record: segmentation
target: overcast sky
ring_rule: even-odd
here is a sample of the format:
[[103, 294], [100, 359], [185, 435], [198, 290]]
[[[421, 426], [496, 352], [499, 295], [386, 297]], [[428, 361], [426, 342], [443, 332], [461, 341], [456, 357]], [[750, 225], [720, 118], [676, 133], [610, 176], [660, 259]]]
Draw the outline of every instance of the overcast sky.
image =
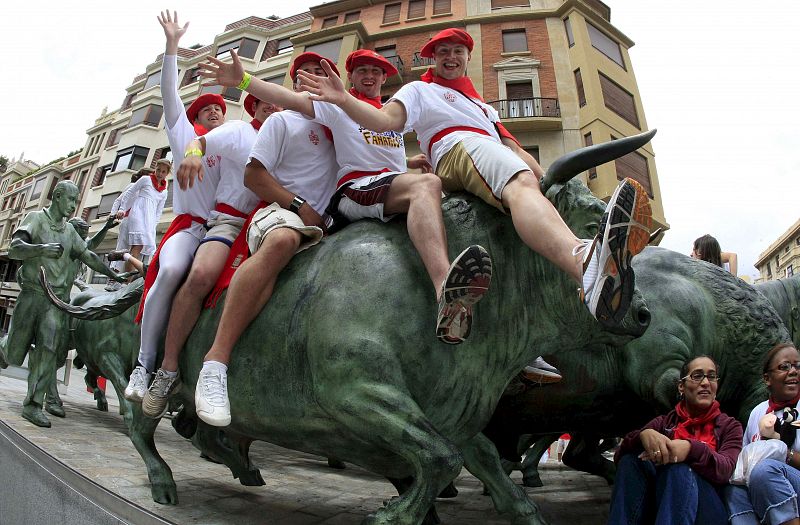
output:
[[[800, 17], [800, 0], [779, 0], [763, 3], [723, 0], [688, 1], [606, 0], [612, 11], [611, 22], [636, 43], [630, 52], [649, 126], [659, 130], [653, 142], [667, 220], [672, 226], [661, 245], [688, 254], [693, 239], [707, 232], [718, 238], [724, 250], [739, 253], [740, 274], [757, 275], [753, 264], [760, 253], [798, 218], [800, 158], [798, 82], [800, 78], [796, 24]], [[119, 108], [126, 88], [164, 48], [163, 33], [155, 17], [165, 7], [177, 9], [182, 21], [192, 21], [181, 45], [209, 44], [226, 24], [248, 16], [291, 15], [320, 2], [232, 2], [224, 10], [207, 8], [211, 3], [179, 0], [168, 5], [150, 0], [141, 0], [126, 10], [98, 0], [58, 3], [30, 0], [6, 3], [1, 34], [4, 49], [3, 124], [0, 128], [0, 154], [44, 163], [84, 146], [87, 131], [104, 107]]]

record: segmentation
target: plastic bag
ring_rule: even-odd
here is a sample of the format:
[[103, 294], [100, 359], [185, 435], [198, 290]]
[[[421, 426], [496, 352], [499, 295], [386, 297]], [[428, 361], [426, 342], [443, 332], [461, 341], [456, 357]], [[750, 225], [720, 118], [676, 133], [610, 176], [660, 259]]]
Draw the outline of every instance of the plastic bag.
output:
[[744, 447], [740, 453], [737, 460], [736, 466], [730, 480], [730, 484], [741, 485], [748, 485], [751, 472], [758, 463], [765, 459], [773, 459], [785, 463], [788, 451], [787, 445], [782, 441], [778, 439], [770, 439], [752, 442]]

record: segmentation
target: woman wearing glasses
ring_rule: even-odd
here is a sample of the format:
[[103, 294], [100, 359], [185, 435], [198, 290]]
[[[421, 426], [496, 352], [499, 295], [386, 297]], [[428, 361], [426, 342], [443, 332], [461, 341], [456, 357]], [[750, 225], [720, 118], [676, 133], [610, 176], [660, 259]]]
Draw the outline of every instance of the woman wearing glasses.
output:
[[[799, 525], [798, 496], [800, 492], [800, 444], [795, 426], [788, 424], [781, 426], [780, 437], [787, 445], [787, 456], [785, 460], [765, 459], [752, 468], [748, 487], [731, 485], [726, 492], [726, 503], [730, 512], [732, 525], [748, 525], [762, 523], [770, 525], [786, 524]], [[756, 406], [751, 412], [743, 440], [744, 445], [768, 437], [762, 437], [759, 424], [764, 416], [772, 413], [778, 421], [797, 421], [797, 404], [800, 399], [800, 352], [790, 343], [781, 343], [767, 353], [763, 368], [763, 376], [770, 398]]]
[[673, 410], [652, 420], [640, 430], [633, 431], [625, 437], [615, 457], [617, 471], [609, 516], [609, 524], [633, 524], [654, 523], [660, 525], [701, 523], [705, 525], [726, 524], [728, 516], [720, 496], [720, 488], [727, 483], [734, 469], [738, 455], [742, 447], [742, 428], [738, 421], [720, 411], [716, 396], [719, 378], [717, 365], [709, 356], [699, 356], [684, 364], [678, 384], [679, 401]]

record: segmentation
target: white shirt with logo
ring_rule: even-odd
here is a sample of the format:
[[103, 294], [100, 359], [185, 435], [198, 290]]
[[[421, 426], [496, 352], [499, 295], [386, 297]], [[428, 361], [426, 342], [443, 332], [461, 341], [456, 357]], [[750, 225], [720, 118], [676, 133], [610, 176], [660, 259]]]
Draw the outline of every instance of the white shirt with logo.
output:
[[434, 169], [441, 158], [466, 136], [475, 136], [476, 132], [460, 131], [450, 133], [430, 147], [430, 141], [436, 134], [445, 129], [458, 126], [476, 128], [487, 131], [487, 139], [502, 143], [493, 123], [500, 121], [499, 115], [494, 108], [478, 100], [472, 99], [455, 90], [437, 84], [415, 81], [403, 86], [387, 103], [394, 101], [402, 102], [407, 114], [405, 131], [415, 130], [422, 150], [427, 154], [430, 148], [430, 159]]
[[284, 110], [270, 116], [262, 126], [249, 157], [262, 163], [271, 176], [286, 189], [306, 200], [317, 213], [323, 214], [335, 190], [337, 166], [332, 142], [327, 138], [321, 125], [308, 119], [299, 112]]
[[[762, 439], [759, 430], [759, 424], [760, 420], [767, 412], [769, 405], [769, 401], [765, 401], [754, 407], [750, 414], [746, 428], [743, 435], [743, 446]], [[791, 448], [794, 450], [800, 451], [800, 430], [798, 430], [793, 446]], [[776, 416], [783, 418], [783, 408], [774, 412]]]
[[249, 122], [239, 121], [229, 121], [204, 135], [206, 143], [206, 156], [220, 158], [220, 171], [221, 177], [215, 197], [217, 204], [224, 203], [247, 215], [249, 214], [259, 201], [258, 197], [244, 185], [244, 171], [257, 136], [257, 132]]

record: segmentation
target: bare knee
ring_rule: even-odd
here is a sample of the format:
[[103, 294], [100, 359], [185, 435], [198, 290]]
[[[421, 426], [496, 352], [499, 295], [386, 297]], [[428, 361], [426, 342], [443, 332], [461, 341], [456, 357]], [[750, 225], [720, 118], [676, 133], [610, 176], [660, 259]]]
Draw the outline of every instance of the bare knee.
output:
[[193, 266], [182, 289], [193, 295], [204, 296], [213, 288], [219, 276], [217, 265], [211, 266], [201, 263]]
[[542, 195], [540, 182], [531, 171], [526, 170], [518, 173], [512, 177], [503, 189], [501, 197], [504, 204], [511, 208], [514, 202], [520, 199], [529, 198], [534, 195]]
[[273, 254], [281, 254], [294, 253], [300, 245], [302, 238], [302, 234], [294, 229], [282, 227], [271, 231], [267, 234], [254, 257], [261, 258], [266, 258]]

